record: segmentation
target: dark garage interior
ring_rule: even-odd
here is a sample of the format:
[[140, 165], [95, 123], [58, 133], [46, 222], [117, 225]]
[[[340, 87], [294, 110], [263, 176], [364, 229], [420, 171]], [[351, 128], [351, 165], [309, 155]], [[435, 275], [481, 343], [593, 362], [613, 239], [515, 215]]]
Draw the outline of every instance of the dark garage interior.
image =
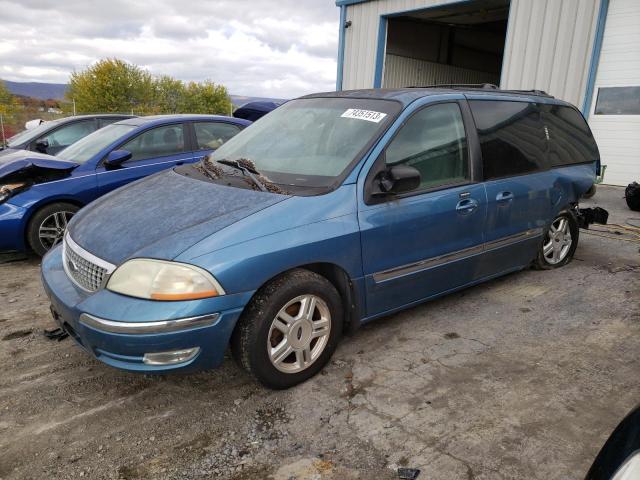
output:
[[448, 7], [433, 8], [388, 18], [383, 87], [391, 88], [449, 83], [488, 83], [499, 84], [506, 37], [509, 8], [509, 0], [484, 0], [484, 1]]

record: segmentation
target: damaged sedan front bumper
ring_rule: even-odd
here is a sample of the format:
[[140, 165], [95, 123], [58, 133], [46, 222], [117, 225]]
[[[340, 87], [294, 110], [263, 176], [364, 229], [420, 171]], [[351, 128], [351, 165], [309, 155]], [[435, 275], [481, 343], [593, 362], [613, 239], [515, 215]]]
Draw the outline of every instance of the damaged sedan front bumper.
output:
[[27, 220], [27, 209], [6, 202], [0, 204], [0, 251], [23, 251], [25, 248], [24, 228]]

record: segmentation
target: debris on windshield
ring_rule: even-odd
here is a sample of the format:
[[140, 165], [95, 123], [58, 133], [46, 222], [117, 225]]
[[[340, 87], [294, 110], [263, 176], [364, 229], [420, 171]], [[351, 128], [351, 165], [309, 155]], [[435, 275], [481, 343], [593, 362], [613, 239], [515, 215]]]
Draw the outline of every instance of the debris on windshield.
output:
[[[257, 179], [262, 183], [269, 192], [279, 194], [288, 195], [288, 192], [275, 183], [267, 177], [260, 173], [256, 168], [254, 162], [249, 159], [242, 158], [237, 160], [238, 165], [256, 174]], [[257, 186], [250, 182], [249, 182], [253, 190], [258, 190]]]
[[[229, 163], [238, 164], [236, 165], [252, 173], [255, 177], [262, 185], [266, 191], [277, 194], [288, 195], [289, 193], [258, 172], [253, 161], [243, 158]], [[195, 165], [195, 168], [206, 177], [212, 180], [217, 180], [225, 175], [224, 170], [219, 166], [217, 162], [212, 161], [209, 155], [206, 155], [202, 162]], [[262, 189], [248, 177], [242, 177], [243, 181], [252, 189], [258, 191], [262, 191]]]
[[223, 176], [224, 172], [222, 168], [218, 166], [215, 162], [211, 161], [210, 156], [208, 155], [204, 157], [202, 162], [194, 165], [197, 170], [201, 173], [208, 178], [212, 180], [216, 180]]

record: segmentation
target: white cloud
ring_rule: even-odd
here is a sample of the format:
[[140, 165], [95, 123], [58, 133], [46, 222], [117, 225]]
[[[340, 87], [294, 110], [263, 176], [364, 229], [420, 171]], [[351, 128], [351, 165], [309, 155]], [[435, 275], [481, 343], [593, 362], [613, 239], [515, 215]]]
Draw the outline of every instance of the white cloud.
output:
[[120, 58], [147, 68], [152, 74], [166, 74], [185, 80], [209, 80], [226, 85], [232, 94], [289, 98], [316, 91], [334, 90], [335, 86], [338, 21], [338, 10], [332, 0], [149, 0], [144, 2], [127, 0], [67, 0], [63, 1], [27, 0], [0, 0], [1, 19], [0, 24], [0, 78], [16, 81], [66, 82], [71, 71], [83, 69], [100, 58], [111, 57]]

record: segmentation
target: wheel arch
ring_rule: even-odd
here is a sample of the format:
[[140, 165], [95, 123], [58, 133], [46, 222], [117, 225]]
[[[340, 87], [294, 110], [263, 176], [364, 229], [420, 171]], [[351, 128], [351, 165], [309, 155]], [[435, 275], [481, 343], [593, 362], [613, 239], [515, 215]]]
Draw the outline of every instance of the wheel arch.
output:
[[353, 281], [345, 269], [334, 263], [326, 262], [314, 262], [291, 267], [269, 278], [256, 290], [247, 304], [251, 302], [260, 291], [267, 285], [277, 278], [295, 270], [307, 270], [317, 274], [328, 280], [337, 290], [341, 298], [343, 306], [343, 333], [353, 332], [359, 328], [362, 309], [363, 308], [362, 301], [358, 287]]

